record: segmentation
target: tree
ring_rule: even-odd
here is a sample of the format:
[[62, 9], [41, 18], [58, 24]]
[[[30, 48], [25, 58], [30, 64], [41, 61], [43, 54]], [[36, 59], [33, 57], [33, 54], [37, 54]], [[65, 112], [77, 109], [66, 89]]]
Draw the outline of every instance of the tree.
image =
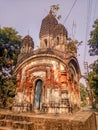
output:
[[93, 95], [95, 100], [95, 103], [98, 103], [98, 60], [97, 60], [92, 64], [90, 66], [91, 71], [89, 72], [88, 76], [90, 87], [91, 87], [93, 91]]
[[88, 42], [89, 47], [90, 47], [89, 51], [90, 55], [98, 55], [98, 19], [96, 19], [93, 26], [94, 29], [91, 31], [90, 36], [90, 40]]
[[82, 103], [82, 106], [84, 106], [88, 103], [86, 103], [86, 99], [88, 96], [87, 88], [83, 85], [85, 84], [80, 83], [80, 95]]
[[11, 101], [15, 94], [15, 87], [16, 81], [14, 77], [12, 75], [13, 70], [17, 62], [17, 58], [19, 51], [19, 49], [21, 41], [21, 37], [16, 30], [10, 27], [5, 27], [0, 29], [0, 101], [2, 102], [2, 106], [5, 107], [6, 107], [8, 101]]
[[[89, 66], [91, 70], [90, 71], [88, 74], [88, 81], [90, 85], [91, 90], [93, 90], [93, 94], [95, 101], [95, 103], [98, 103], [98, 60], [95, 60], [97, 61], [93, 61], [95, 62], [93, 63]], [[98, 19], [96, 19], [93, 26], [94, 29], [91, 31], [90, 36], [90, 40], [88, 42], [89, 48], [90, 46], [89, 53], [92, 57], [93, 56], [98, 55]]]
[[13, 98], [15, 95], [16, 83], [16, 79], [13, 77], [9, 78], [9, 79], [4, 76], [5, 75], [1, 76], [0, 74], [0, 102], [2, 102], [2, 106], [3, 108], [7, 107], [8, 103], [12, 103], [13, 99]]
[[[0, 58], [2, 58], [6, 60], [6, 64], [9, 63], [13, 63], [15, 65], [17, 61], [17, 55], [19, 52], [19, 48], [21, 40], [21, 36], [17, 34], [19, 33], [10, 27], [5, 27], [2, 29], [0, 29], [0, 47], [1, 53], [0, 54]], [[9, 61], [11, 62], [8, 62]]]

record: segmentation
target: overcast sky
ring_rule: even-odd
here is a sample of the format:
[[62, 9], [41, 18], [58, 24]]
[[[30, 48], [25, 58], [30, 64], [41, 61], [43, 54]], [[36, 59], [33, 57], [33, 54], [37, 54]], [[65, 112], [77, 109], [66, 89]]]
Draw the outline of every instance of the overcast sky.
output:
[[[83, 68], [84, 58], [90, 64], [93, 60], [94, 58], [89, 56], [87, 52], [88, 50], [88, 48], [85, 55], [84, 53], [85, 43], [89, 38], [89, 34], [92, 29], [92, 26], [95, 19], [98, 18], [98, 0], [77, 0], [69, 16], [65, 22], [65, 20], [75, 0], [0, 0], [0, 22], [1, 28], [4, 27], [12, 27], [18, 31], [20, 35], [24, 36], [23, 37], [29, 33], [29, 34], [33, 39], [35, 43], [35, 48], [39, 43], [39, 33], [42, 20], [48, 13], [50, 9], [50, 6], [54, 4], [59, 4], [60, 8], [59, 12], [58, 13], [63, 17], [58, 21], [63, 24], [64, 24], [67, 30], [69, 35], [68, 36], [76, 39], [79, 41], [83, 41], [83, 45], [80, 48], [78, 52], [79, 55], [80, 53], [80, 56], [78, 56], [78, 59], [80, 66], [82, 74], [84, 73], [84, 66]], [[72, 35], [73, 33], [71, 32], [74, 32], [74, 36]], [[87, 27], [87, 23], [88, 25], [88, 30]], [[88, 32], [88, 36], [87, 34], [86, 32]], [[89, 15], [88, 13], [89, 10]], [[86, 20], [89, 19], [88, 21]], [[74, 27], [73, 25], [74, 22]]]

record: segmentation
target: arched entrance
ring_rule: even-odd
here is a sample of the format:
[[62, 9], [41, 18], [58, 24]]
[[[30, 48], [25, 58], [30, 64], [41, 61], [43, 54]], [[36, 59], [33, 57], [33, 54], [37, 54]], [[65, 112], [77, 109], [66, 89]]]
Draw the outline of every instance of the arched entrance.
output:
[[36, 109], [40, 110], [41, 106], [42, 92], [42, 84], [43, 84], [42, 80], [38, 79], [35, 84], [35, 88], [34, 99], [34, 109]]

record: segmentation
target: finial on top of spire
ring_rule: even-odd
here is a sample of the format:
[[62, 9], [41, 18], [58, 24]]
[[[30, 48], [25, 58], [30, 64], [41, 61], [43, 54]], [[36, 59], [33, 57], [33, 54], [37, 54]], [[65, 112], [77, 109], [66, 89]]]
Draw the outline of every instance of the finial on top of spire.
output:
[[52, 9], [50, 9], [49, 14], [52, 15]]

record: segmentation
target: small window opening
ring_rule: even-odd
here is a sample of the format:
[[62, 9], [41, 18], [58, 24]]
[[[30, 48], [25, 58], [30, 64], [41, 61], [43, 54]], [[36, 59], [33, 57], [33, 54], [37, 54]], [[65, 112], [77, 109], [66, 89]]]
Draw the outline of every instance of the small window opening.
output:
[[44, 40], [46, 46], [47, 48], [47, 39]]
[[57, 46], [59, 43], [59, 37], [57, 37]]

